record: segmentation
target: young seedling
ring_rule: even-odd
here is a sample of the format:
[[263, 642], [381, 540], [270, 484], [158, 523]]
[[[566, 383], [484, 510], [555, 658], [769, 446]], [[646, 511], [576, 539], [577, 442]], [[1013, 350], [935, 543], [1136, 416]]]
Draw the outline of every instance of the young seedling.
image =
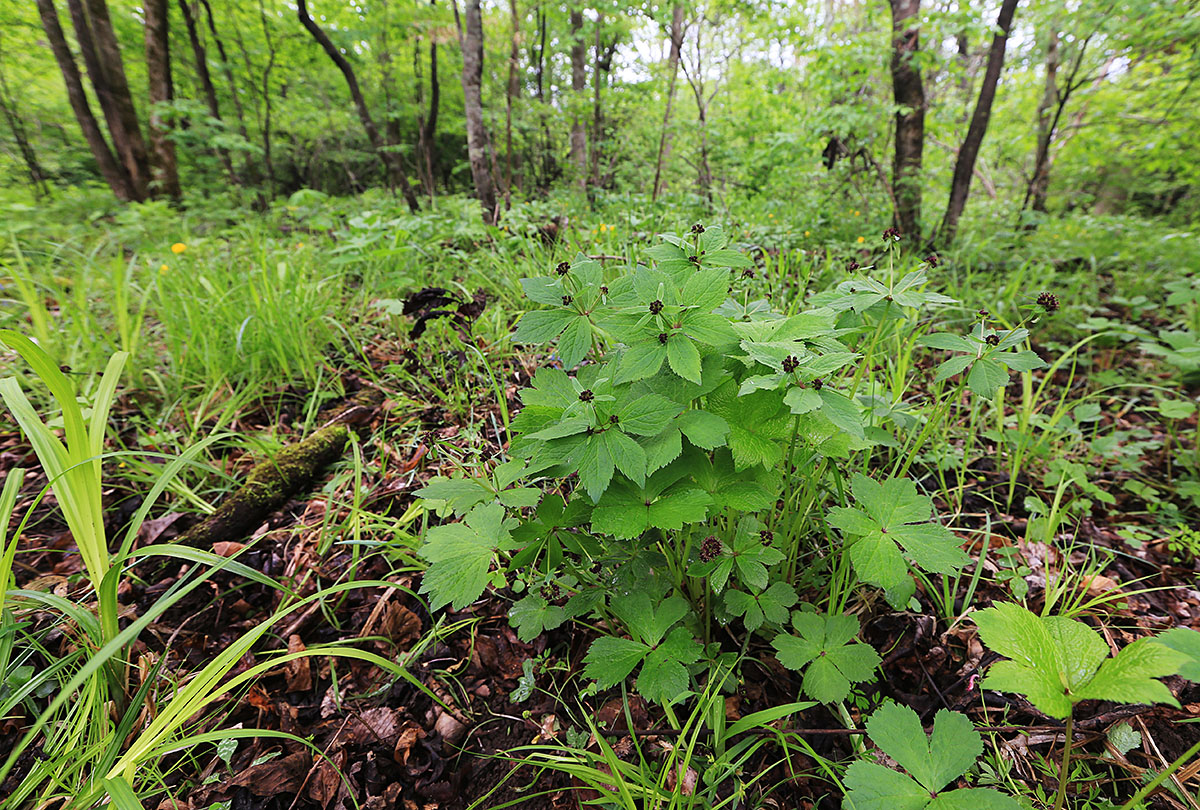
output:
[[1024, 694], [1041, 713], [1066, 721], [1064, 749], [1054, 810], [1061, 810], [1065, 799], [1072, 740], [1074, 705], [1082, 700], [1095, 699], [1126, 703], [1164, 703], [1178, 708], [1179, 702], [1158, 678], [1177, 673], [1188, 664], [1188, 656], [1155, 639], [1140, 639], [1109, 658], [1109, 647], [1101, 635], [1081, 622], [1062, 617], [1040, 617], [1019, 606], [1005, 603], [972, 614], [986, 647], [1010, 659], [992, 665], [982, 686], [988, 689]]
[[780, 662], [791, 670], [805, 670], [802, 686], [808, 696], [825, 703], [839, 703], [849, 696], [852, 684], [872, 679], [880, 661], [878, 654], [869, 645], [853, 640], [861, 628], [857, 617], [846, 615], [822, 615], [810, 612], [797, 611], [792, 614], [792, 624], [798, 635], [779, 634], [772, 642]]
[[844, 781], [847, 791], [843, 803], [845, 810], [972, 810], [1017, 810], [1020, 806], [1014, 799], [988, 788], [961, 788], [950, 790], [944, 789], [968, 771], [983, 752], [981, 736], [966, 716], [943, 709], [935, 715], [932, 735], [927, 738], [917, 713], [910, 708], [889, 703], [874, 713], [867, 723], [868, 736], [881, 750], [907, 771], [907, 775], [873, 762], [859, 760], [849, 766]]

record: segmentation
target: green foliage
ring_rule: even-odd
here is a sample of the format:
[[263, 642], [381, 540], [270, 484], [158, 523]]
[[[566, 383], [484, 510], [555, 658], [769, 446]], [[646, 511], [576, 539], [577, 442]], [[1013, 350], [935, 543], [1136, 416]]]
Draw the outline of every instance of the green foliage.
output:
[[860, 628], [858, 618], [845, 615], [824, 615], [796, 610], [792, 616], [792, 623], [797, 635], [779, 634], [772, 642], [779, 660], [787, 668], [798, 671], [804, 668], [803, 689], [808, 696], [825, 703], [837, 703], [848, 697], [852, 684], [872, 679], [880, 661], [878, 654], [869, 645], [853, 640]]
[[669, 705], [685, 697], [689, 687], [689, 677], [686, 667], [700, 659], [703, 649], [686, 627], [674, 627], [691, 611], [685, 599], [673, 596], [654, 607], [648, 594], [636, 593], [612, 599], [610, 608], [629, 630], [632, 638], [605, 636], [593, 642], [585, 659], [585, 675], [596, 680], [601, 689], [614, 686], [625, 680], [640, 664], [641, 670], [636, 681], [637, 691], [650, 700]]
[[918, 494], [912, 480], [892, 478], [879, 483], [857, 473], [850, 483], [857, 507], [834, 507], [828, 514], [828, 522], [854, 541], [849, 547], [849, 556], [860, 579], [878, 585], [886, 590], [890, 602], [897, 607], [905, 606], [916, 587], [908, 573], [908, 561], [924, 570], [942, 573], [956, 573], [968, 559], [953, 534], [941, 524], [929, 522], [934, 514], [931, 499]]
[[935, 715], [932, 734], [927, 737], [916, 711], [890, 702], [875, 712], [867, 722], [867, 731], [872, 741], [886, 754], [907, 771], [907, 775], [867, 760], [858, 760], [848, 768], [844, 781], [848, 790], [842, 805], [849, 810], [921, 810], [928, 807], [937, 810], [1016, 810], [1020, 806], [1015, 800], [994, 790], [979, 788], [943, 789], [967, 772], [983, 752], [982, 739], [966, 716], [943, 709]]
[[1127, 703], [1164, 703], [1178, 707], [1178, 701], [1157, 678], [1177, 673], [1185, 661], [1184, 656], [1167, 646], [1150, 639], [1136, 640], [1110, 659], [1108, 645], [1101, 635], [1081, 622], [1062, 617], [1040, 617], [1019, 606], [1005, 603], [972, 614], [983, 641], [990, 649], [1012, 659], [993, 664], [983, 684], [984, 688], [1025, 694], [1037, 709], [1052, 717], [1067, 718], [1075, 703], [1089, 698]]
[[430, 564], [423, 577], [421, 592], [429, 594], [431, 607], [435, 609], [449, 604], [458, 611], [479, 597], [490, 580], [491, 564], [496, 551], [511, 548], [510, 532], [516, 525], [516, 521], [505, 517], [505, 509], [498, 503], [478, 504], [467, 513], [464, 522], [444, 525], [430, 529], [421, 552]]
[[1032, 351], [1018, 348], [1029, 338], [1028, 329], [989, 330], [982, 321], [976, 324], [969, 337], [947, 333], [937, 333], [926, 336], [918, 341], [920, 345], [955, 352], [956, 356], [941, 362], [933, 379], [940, 381], [967, 371], [966, 384], [975, 395], [990, 398], [1007, 385], [1010, 371], [1026, 372], [1045, 367], [1045, 362]]

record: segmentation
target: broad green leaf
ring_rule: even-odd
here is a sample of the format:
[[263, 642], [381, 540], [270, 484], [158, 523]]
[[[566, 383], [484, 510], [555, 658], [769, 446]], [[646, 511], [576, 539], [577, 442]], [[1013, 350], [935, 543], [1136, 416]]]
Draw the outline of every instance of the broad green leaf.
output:
[[590, 321], [585, 316], [576, 316], [566, 328], [558, 341], [558, 355], [564, 367], [568, 369], [575, 368], [586, 355], [592, 344], [592, 329]]
[[667, 347], [656, 340], [637, 343], [626, 350], [621, 357], [616, 378], [616, 383], [621, 384], [647, 378], [658, 372], [667, 356]]
[[513, 604], [509, 612], [510, 623], [516, 628], [518, 637], [523, 641], [530, 642], [546, 631], [555, 629], [563, 624], [567, 618], [567, 613], [562, 607], [551, 604], [539, 594], [530, 593]]
[[1200, 631], [1182, 627], [1178, 627], [1163, 633], [1156, 637], [1155, 642], [1163, 645], [1184, 655], [1184, 660], [1177, 674], [1188, 680], [1200, 683]]
[[640, 642], [609, 636], [601, 636], [592, 643], [586, 656], [584, 672], [585, 677], [596, 680], [601, 688], [609, 688], [623, 682], [633, 671], [649, 652], [649, 648]]
[[851, 764], [847, 770], [844, 782], [847, 792], [842, 803], [845, 810], [923, 810], [931, 799], [929, 792], [907, 776], [878, 764], [860, 760]]
[[667, 342], [667, 355], [670, 368], [678, 375], [698, 385], [701, 384], [701, 360], [699, 352], [693, 342], [683, 335], [672, 335]]
[[512, 337], [514, 342], [530, 344], [544, 344], [556, 338], [568, 325], [580, 319], [575, 313], [559, 309], [532, 310], [522, 316]]
[[482, 594], [489, 580], [489, 572], [494, 552], [508, 541], [512, 522], [505, 519], [503, 507], [497, 503], [476, 505], [467, 515], [464, 522], [434, 527], [428, 530], [420, 553], [430, 564], [423, 576], [420, 592], [430, 595], [430, 606], [434, 611], [448, 603], [456, 610], [461, 610]]
[[724, 445], [729, 431], [729, 425], [724, 419], [717, 415], [704, 410], [690, 409], [683, 412], [676, 420], [676, 425], [692, 444], [708, 450], [712, 450]]

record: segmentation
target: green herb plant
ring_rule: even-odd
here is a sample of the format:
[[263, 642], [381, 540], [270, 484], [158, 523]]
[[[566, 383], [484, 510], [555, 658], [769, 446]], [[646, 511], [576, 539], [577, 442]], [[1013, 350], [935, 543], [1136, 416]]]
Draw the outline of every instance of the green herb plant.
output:
[[1100, 634], [1082, 622], [1059, 616], [1038, 616], [1015, 604], [1003, 603], [972, 614], [984, 645], [1009, 659], [992, 665], [982, 685], [986, 689], [1024, 694], [1036, 709], [1049, 716], [1066, 720], [1064, 747], [1054, 810], [1061, 810], [1065, 799], [1071, 755], [1074, 704], [1092, 698], [1127, 703], [1164, 703], [1179, 708], [1179, 703], [1159, 678], [1179, 673], [1186, 677], [1198, 675], [1196, 661], [1198, 632], [1185, 630], [1183, 635], [1141, 639], [1121, 649], [1115, 656], [1109, 657], [1109, 645]]
[[[755, 634], [777, 639], [790, 666], [807, 667], [806, 691], [818, 700], [840, 701], [853, 683], [869, 679], [878, 659], [868, 646], [849, 643], [858, 630], [855, 620], [837, 615], [854, 585], [879, 586], [896, 607], [906, 607], [916, 592], [912, 571], [956, 575], [968, 559], [953, 532], [934, 520], [932, 503], [904, 476], [871, 478], [861, 471], [877, 443], [897, 443], [867, 411], [866, 355], [892, 349], [896, 323], [949, 299], [926, 291], [924, 269], [843, 284], [814, 297], [814, 305], [784, 314], [737, 297], [737, 287], [753, 275], [751, 260], [729, 247], [721, 229], [696, 226], [686, 237], [666, 236], [635, 265], [606, 267], [585, 255], [520, 283], [535, 307], [519, 320], [512, 340], [525, 345], [553, 345], [553, 353], [520, 394], [523, 407], [511, 420], [509, 458], [485, 472], [430, 481], [419, 493], [442, 517], [463, 519], [427, 529], [421, 553], [429, 564], [422, 587], [433, 607], [464, 608], [491, 587], [515, 594], [510, 618], [524, 640], [574, 619], [605, 630], [587, 654], [587, 673], [602, 688], [619, 685], [636, 672], [635, 689], [667, 708], [703, 688], [703, 673], [738, 656], [715, 643], [715, 628], [741, 625], [743, 654]], [[793, 580], [813, 563], [840, 583], [827, 617], [790, 611], [799, 599]], [[834, 661], [804, 662], [795, 644], [835, 648]], [[1012, 351], [973, 359], [1003, 369]], [[1023, 355], [1006, 367], [1031, 367], [1034, 362]], [[789, 618], [800, 636], [786, 634]]]

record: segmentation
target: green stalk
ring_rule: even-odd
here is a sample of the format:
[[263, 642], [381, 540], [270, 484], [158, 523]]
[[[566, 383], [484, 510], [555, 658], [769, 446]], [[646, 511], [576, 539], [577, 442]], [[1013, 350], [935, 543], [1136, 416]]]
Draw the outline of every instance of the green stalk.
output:
[[1066, 791], [1068, 781], [1073, 728], [1073, 713], [1067, 716], [1066, 722], [1064, 747], [1060, 769], [1058, 790], [1053, 810], [1062, 810], [1065, 801]]
[[1128, 801], [1119, 810], [1131, 810], [1136, 806], [1168, 778], [1200, 753], [1200, 741], [1199, 741], [1179, 757], [1144, 786]]

